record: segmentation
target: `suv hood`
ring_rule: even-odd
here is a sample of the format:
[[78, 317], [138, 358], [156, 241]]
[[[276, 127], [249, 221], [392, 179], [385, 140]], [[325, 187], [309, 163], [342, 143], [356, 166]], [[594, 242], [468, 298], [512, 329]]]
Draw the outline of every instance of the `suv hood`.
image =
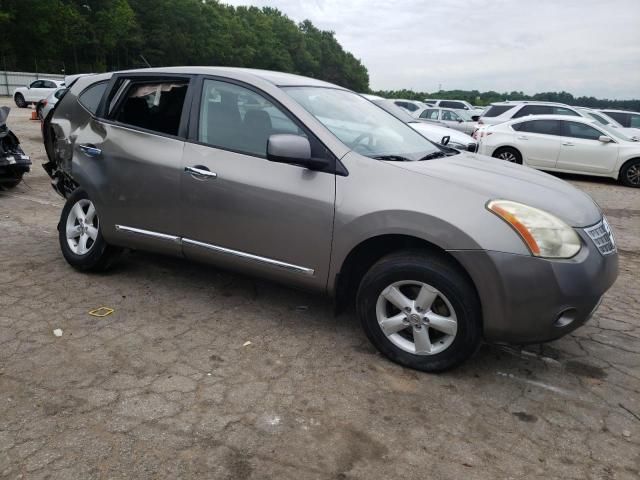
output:
[[481, 155], [462, 153], [454, 156], [431, 160], [411, 162], [387, 162], [405, 170], [441, 179], [472, 190], [484, 196], [486, 201], [497, 199], [512, 200], [544, 210], [555, 215], [572, 227], [583, 227], [590, 226], [600, 221], [602, 214], [599, 208], [590, 196], [566, 182], [551, 175], [530, 168]]

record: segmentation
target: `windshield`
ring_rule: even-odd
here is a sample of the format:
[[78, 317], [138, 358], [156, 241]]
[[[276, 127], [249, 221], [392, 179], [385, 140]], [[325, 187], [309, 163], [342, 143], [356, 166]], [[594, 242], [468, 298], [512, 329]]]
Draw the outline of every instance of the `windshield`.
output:
[[313, 115], [344, 144], [358, 153], [372, 158], [393, 157], [400, 160], [420, 160], [427, 156], [442, 152], [439, 148], [400, 120], [359, 95], [352, 92], [332, 88], [316, 87], [283, 87], [283, 90]]

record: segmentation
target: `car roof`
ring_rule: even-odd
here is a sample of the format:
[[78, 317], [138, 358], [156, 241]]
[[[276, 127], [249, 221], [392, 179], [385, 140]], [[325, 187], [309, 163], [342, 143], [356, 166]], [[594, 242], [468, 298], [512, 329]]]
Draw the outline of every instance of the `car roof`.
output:
[[276, 86], [303, 86], [326, 87], [348, 90], [337, 85], [308, 77], [287, 73], [267, 70], [233, 67], [188, 66], [180, 66], [176, 67], [150, 68], [129, 70], [114, 72], [118, 74], [129, 73], [172, 74], [220, 75], [250, 82], [256, 79], [260, 79], [269, 82]]
[[570, 105], [562, 103], [556, 102], [537, 101], [517, 100], [512, 100], [510, 101], [492, 102], [489, 106], [510, 105], [515, 106], [523, 104], [544, 105], [554, 105], [558, 106], [571, 107]]
[[632, 111], [628, 110], [612, 109], [601, 109], [598, 111], [605, 112], [625, 113], [640, 114], [640, 112]]
[[557, 120], [572, 121], [576, 121], [580, 123], [592, 124], [596, 124], [598, 123], [595, 119], [578, 116], [572, 116], [557, 114], [550, 114], [548, 115], [529, 115], [509, 120], [501, 123], [504, 124], [519, 123], [519, 122], [535, 120]]

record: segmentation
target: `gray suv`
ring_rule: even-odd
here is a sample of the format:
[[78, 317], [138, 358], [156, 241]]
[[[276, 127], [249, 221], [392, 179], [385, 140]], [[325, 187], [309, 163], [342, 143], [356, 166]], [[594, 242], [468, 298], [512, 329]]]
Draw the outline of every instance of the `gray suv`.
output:
[[418, 370], [440, 371], [457, 365], [474, 353], [481, 341], [522, 343], [548, 341], [568, 333], [588, 320], [617, 276], [618, 260], [613, 235], [602, 213], [590, 197], [561, 180], [525, 167], [436, 145], [410, 127], [357, 94], [338, 86], [308, 78], [274, 72], [232, 68], [182, 67], [99, 74], [78, 79], [44, 121], [43, 132], [49, 161], [45, 166], [55, 189], [67, 199], [58, 225], [60, 246], [65, 259], [79, 271], [104, 270], [124, 248], [142, 249], [190, 258], [334, 296], [339, 307], [353, 299], [363, 328], [374, 345], [391, 360]]

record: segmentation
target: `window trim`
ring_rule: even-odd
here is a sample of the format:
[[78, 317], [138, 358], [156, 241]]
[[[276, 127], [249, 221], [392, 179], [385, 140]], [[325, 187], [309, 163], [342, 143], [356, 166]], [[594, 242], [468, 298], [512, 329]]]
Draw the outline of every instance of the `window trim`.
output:
[[[95, 118], [98, 111], [99, 111], [101, 103], [102, 103], [102, 99], [108, 91], [109, 85], [109, 79], [98, 81], [92, 83], [87, 86], [80, 92], [76, 96], [77, 103], [90, 115]], [[80, 97], [88, 90], [102, 83], [106, 83], [105, 89], [96, 109], [96, 113], [91, 112], [80, 100]], [[64, 93], [63, 98], [69, 90], [67, 87], [67, 92]], [[61, 101], [60, 97], [58, 100]]]
[[[191, 98], [190, 115], [188, 123], [188, 130], [185, 141], [194, 144], [210, 148], [239, 154], [261, 159], [268, 161], [266, 156], [258, 155], [252, 153], [210, 144], [198, 140], [202, 94], [205, 80], [210, 80], [235, 85], [251, 91], [256, 94], [261, 96], [270, 102], [309, 137], [315, 139], [324, 149], [328, 154], [329, 166], [323, 170], [317, 170], [321, 173], [328, 173], [343, 176], [348, 176], [349, 172], [336, 156], [304, 123], [285, 106], [279, 101], [271, 95], [263, 90], [251, 84], [232, 78], [209, 74], [196, 75], [193, 86], [193, 92]], [[297, 168], [307, 168], [303, 166], [290, 165]]]
[[[195, 75], [191, 74], [154, 73], [142, 72], [135, 72], [131, 73], [114, 74], [108, 81], [109, 82], [105, 93], [102, 98], [95, 117], [104, 123], [162, 137], [185, 141], [187, 137], [194, 85]], [[115, 88], [122, 79], [127, 79], [131, 81], [131, 85], [141, 83], [156, 83], [165, 81], [180, 80], [187, 80], [187, 92], [186, 92], [177, 135], [173, 135], [121, 122], [109, 117], [121, 107], [125, 99], [124, 92], [129, 91], [130, 86], [119, 93], [120, 88]], [[118, 95], [112, 111], [107, 117], [107, 108], [116, 95]]]

